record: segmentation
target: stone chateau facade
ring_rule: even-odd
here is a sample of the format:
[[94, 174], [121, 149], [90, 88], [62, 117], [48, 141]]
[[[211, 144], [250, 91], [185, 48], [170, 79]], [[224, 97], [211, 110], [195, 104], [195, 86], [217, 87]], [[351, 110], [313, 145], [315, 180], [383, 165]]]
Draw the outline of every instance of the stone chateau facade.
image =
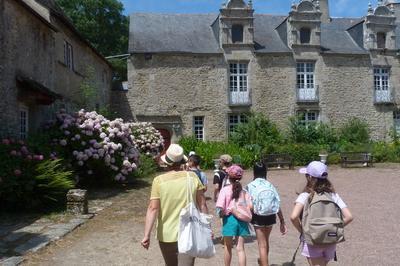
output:
[[109, 104], [112, 78], [112, 68], [104, 57], [100, 55], [76, 29], [70, 20], [56, 4], [54, 0], [0, 0], [0, 119], [1, 123], [0, 132], [1, 137], [11, 136], [24, 139], [44, 122], [55, 117], [54, 113], [61, 108], [74, 109], [82, 105], [82, 82], [90, 83], [95, 89], [96, 96], [88, 104], [94, 108], [102, 108]]
[[174, 139], [182, 135], [192, 135], [205, 140], [226, 140], [232, 127], [245, 120], [243, 114], [249, 111], [261, 112], [269, 117], [281, 127], [287, 126], [289, 117], [300, 114], [305, 124], [320, 121], [339, 126], [352, 117], [364, 118], [371, 128], [373, 139], [387, 140], [391, 129], [396, 128], [400, 133], [400, 26], [400, 3], [380, 2], [377, 7], [365, 6], [365, 16], [361, 18], [330, 18], [328, 0], [305, 0], [292, 4], [289, 14], [281, 16], [255, 13], [251, 1], [231, 0], [222, 6], [218, 14], [132, 14], [130, 20], [130, 58], [128, 62], [128, 90], [114, 93], [113, 105], [124, 118], [153, 122], [155, 126]]

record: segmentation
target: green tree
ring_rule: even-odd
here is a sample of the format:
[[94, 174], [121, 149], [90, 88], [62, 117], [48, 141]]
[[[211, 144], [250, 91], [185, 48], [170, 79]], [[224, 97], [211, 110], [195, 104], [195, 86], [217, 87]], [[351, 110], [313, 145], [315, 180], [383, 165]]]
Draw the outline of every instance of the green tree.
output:
[[[124, 6], [119, 0], [56, 0], [58, 4], [70, 18], [78, 30], [102, 55], [107, 56], [126, 54], [128, 49], [129, 25], [129, 20], [127, 16], [123, 15]], [[126, 80], [126, 60], [122, 64], [117, 60], [109, 61], [114, 67], [118, 79], [122, 80]]]

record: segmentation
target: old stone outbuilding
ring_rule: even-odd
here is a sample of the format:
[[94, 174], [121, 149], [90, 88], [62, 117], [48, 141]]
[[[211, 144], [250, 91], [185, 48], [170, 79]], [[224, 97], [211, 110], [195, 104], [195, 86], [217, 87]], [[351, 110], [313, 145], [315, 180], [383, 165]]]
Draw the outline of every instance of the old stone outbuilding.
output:
[[135, 13], [130, 16], [130, 39], [128, 69], [128, 90], [114, 95], [114, 105], [125, 118], [149, 121], [173, 137], [193, 134], [200, 140], [225, 140], [234, 126], [245, 120], [243, 114], [249, 111], [260, 112], [268, 116], [281, 127], [285, 127], [290, 116], [300, 115], [305, 123], [320, 121], [339, 126], [352, 117], [365, 118], [371, 129], [373, 139], [387, 139], [391, 128], [396, 127], [400, 132], [400, 89], [399, 85], [400, 73], [400, 3], [381, 2], [376, 8], [365, 6], [365, 16], [361, 18], [331, 18], [328, 0], [304, 0], [292, 5], [289, 13], [281, 16], [255, 13], [251, 1], [231, 0], [222, 6], [218, 14], [161, 14]]
[[[69, 19], [55, 3], [54, 0], [1, 0], [0, 5], [0, 118], [1, 123], [0, 136], [11, 136], [24, 139], [45, 121], [54, 118], [54, 113], [61, 108], [74, 108], [84, 105], [89, 105], [95, 108], [102, 108], [109, 103], [112, 78], [112, 70], [110, 65], [103, 56], [99, 54], [77, 30]], [[95, 89], [93, 97], [88, 102], [82, 103], [82, 85], [85, 81]]]

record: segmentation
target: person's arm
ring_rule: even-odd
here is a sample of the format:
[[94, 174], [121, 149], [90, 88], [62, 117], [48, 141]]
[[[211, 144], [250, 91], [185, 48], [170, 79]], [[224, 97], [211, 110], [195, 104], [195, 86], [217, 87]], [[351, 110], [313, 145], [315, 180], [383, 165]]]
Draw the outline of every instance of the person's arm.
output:
[[142, 246], [146, 249], [148, 249], [150, 245], [150, 235], [153, 227], [158, 215], [158, 213], [160, 209], [160, 200], [158, 199], [151, 199], [147, 211], [145, 224], [144, 237], [142, 241], [141, 242]]
[[206, 214], [210, 213], [208, 211], [207, 203], [206, 205], [206, 199], [204, 194], [204, 190], [203, 189], [201, 190], [197, 190], [196, 197], [196, 199], [197, 205], [201, 212]]
[[283, 235], [287, 233], [287, 228], [283, 215], [281, 208], [279, 208], [278, 215], [277, 213], [280, 223], [280, 231], [282, 234]]
[[218, 196], [219, 196], [220, 188], [218, 183], [216, 184], [214, 184], [214, 202], [217, 202]]
[[343, 208], [342, 211], [342, 213], [344, 217], [344, 226], [348, 225], [349, 223], [353, 221], [353, 217], [349, 209], [350, 208], [345, 207], [347, 208]]
[[297, 202], [294, 207], [290, 218], [292, 223], [299, 233], [302, 233], [302, 228], [300, 220], [300, 216], [303, 210], [304, 205], [300, 203]]

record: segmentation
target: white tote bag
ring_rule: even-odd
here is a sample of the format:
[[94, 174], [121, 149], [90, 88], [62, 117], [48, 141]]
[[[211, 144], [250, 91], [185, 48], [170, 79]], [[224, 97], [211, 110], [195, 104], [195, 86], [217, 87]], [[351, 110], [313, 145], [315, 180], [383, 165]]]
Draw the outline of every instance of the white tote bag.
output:
[[193, 201], [193, 197], [192, 193], [193, 189], [193, 182], [188, 173], [187, 180], [187, 195], [189, 204], [181, 210], [180, 217], [180, 221], [178, 237], [178, 248], [179, 252], [194, 257], [205, 258], [209, 258], [215, 255], [216, 251], [212, 240], [211, 221], [212, 216], [200, 213]]

